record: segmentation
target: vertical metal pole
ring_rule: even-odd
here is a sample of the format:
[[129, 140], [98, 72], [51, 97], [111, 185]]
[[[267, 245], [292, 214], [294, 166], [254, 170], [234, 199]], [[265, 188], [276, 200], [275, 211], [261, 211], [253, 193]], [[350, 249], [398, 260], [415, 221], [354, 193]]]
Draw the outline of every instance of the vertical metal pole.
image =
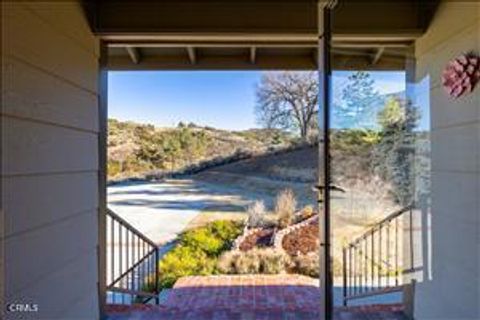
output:
[[343, 251], [343, 305], [346, 306], [347, 306], [347, 298], [346, 300], [347, 294], [347, 250], [344, 246]]
[[119, 267], [118, 265], [119, 273], [119, 277], [122, 273], [122, 252], [123, 248], [122, 243], [122, 227], [121, 223], [118, 223], [118, 251], [119, 249], [118, 257]]
[[111, 243], [110, 248], [111, 246], [111, 274], [110, 281], [113, 282], [115, 278], [115, 252], [114, 233], [115, 227], [114, 229], [115, 222], [113, 218], [111, 218], [111, 226], [110, 224], [111, 235], [110, 239]]
[[398, 286], [399, 282], [399, 262], [398, 264], [399, 257], [398, 242], [399, 244], [398, 233], [398, 225], [399, 217], [395, 218], [395, 286]]
[[98, 241], [97, 248], [98, 270], [98, 288], [99, 310], [99, 318], [104, 319], [106, 314], [105, 309], [107, 294], [107, 218], [106, 184], [107, 156], [107, 135], [108, 103], [107, 99], [108, 95], [108, 83], [107, 58], [108, 54], [107, 49], [107, 45], [102, 41], [100, 41], [100, 54], [98, 70], [98, 121], [99, 125], [98, 142], [98, 198], [99, 202], [98, 219]]
[[[132, 250], [131, 248], [132, 259], [131, 261], [132, 267], [135, 263], [135, 233], [132, 232], [131, 243]], [[131, 277], [130, 286], [131, 284], [131, 290], [135, 290], [135, 268], [133, 268], [129, 273]], [[135, 296], [131, 295], [131, 299], [135, 298], [133, 297]]]
[[349, 286], [348, 291], [350, 296], [352, 293], [352, 248], [349, 244], [349, 264], [348, 275], [349, 273], [348, 280]]
[[386, 231], [386, 236], [387, 240], [386, 247], [386, 253], [387, 271], [386, 269], [387, 274], [386, 283], [386, 287], [390, 287], [390, 269], [391, 271], [390, 264], [390, 221], [387, 222]]
[[323, 216], [323, 220], [320, 224], [320, 239], [321, 243], [320, 264], [320, 284], [321, 288], [320, 305], [320, 313], [323, 319], [328, 320], [332, 320], [333, 298], [333, 292], [331, 268], [330, 227], [330, 207], [329, 200], [330, 172], [328, 152], [329, 148], [329, 131], [330, 123], [329, 119], [330, 97], [330, 78], [331, 74], [330, 57], [330, 49], [329, 49], [331, 37], [330, 16], [333, 5], [331, 1], [320, 1], [318, 9], [318, 26], [319, 30], [318, 57], [319, 85], [319, 129], [320, 134], [319, 145], [319, 172], [318, 183], [324, 188], [320, 188], [318, 197], [319, 205], [319, 211]]
[[158, 247], [155, 247], [155, 251], [154, 266], [154, 274], [155, 272], [154, 278], [155, 284], [154, 284], [156, 296], [156, 303], [158, 306], [159, 302], [159, 269], [158, 265], [159, 255], [159, 251]]
[[358, 243], [359, 249], [359, 258], [358, 256], [359, 262], [359, 292], [362, 293], [363, 291], [363, 281], [364, 283], [362, 268], [363, 270], [363, 253], [361, 239]]
[[410, 231], [409, 235], [410, 239], [409, 238], [410, 252], [410, 266], [412, 273], [414, 269], [414, 256], [413, 237], [413, 210], [411, 207], [409, 210], [409, 231]]
[[368, 289], [368, 239], [366, 235], [363, 239], [364, 243], [364, 275], [365, 279], [364, 284], [364, 291], [366, 292]]
[[382, 267], [382, 225], [380, 225], [379, 228], [379, 240], [378, 251], [379, 249], [378, 256], [378, 288], [381, 288], [382, 280], [381, 281]]
[[355, 244], [353, 247], [353, 294], [356, 295], [357, 293], [357, 249]]
[[[119, 275], [122, 275], [123, 271], [123, 260], [122, 262], [123, 248], [122, 236], [123, 230], [123, 225], [119, 223], [118, 226], [119, 224], [118, 232], [119, 230]], [[121, 297], [122, 305], [124, 302], [124, 295], [122, 292]], [[118, 286], [121, 287], [122, 283], [122, 279], [120, 279]]]
[[375, 235], [375, 231], [376, 230], [372, 229], [371, 238], [371, 288], [373, 291], [375, 284], [375, 251], [374, 253], [375, 247], [375, 241], [374, 243]]

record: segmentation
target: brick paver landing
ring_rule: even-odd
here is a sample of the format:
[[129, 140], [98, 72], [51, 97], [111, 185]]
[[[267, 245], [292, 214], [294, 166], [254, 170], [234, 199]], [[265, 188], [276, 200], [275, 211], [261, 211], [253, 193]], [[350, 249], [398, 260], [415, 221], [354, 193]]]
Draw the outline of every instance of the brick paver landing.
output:
[[[134, 307], [122, 312], [113, 312], [109, 319], [116, 320], [130, 319], [143, 320], [161, 319], [166, 320], [218, 320], [279, 320], [283, 319], [294, 320], [303, 320], [320, 319], [319, 309], [319, 291], [318, 280], [298, 275], [247, 275], [243, 276], [199, 276], [185, 277], [178, 280], [174, 288], [162, 297], [160, 306]], [[335, 310], [335, 320], [404, 320], [401, 309], [398, 305], [394, 306], [367, 308], [339, 308]]]

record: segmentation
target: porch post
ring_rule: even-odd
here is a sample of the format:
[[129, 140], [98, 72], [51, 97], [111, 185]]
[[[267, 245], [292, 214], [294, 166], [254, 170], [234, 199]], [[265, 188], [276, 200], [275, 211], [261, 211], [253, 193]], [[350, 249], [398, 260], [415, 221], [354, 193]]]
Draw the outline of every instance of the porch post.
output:
[[320, 310], [321, 318], [325, 320], [331, 320], [333, 317], [333, 294], [330, 251], [330, 217], [329, 198], [330, 172], [328, 152], [329, 148], [329, 138], [328, 134], [329, 130], [330, 80], [331, 71], [330, 60], [330, 43], [331, 39], [330, 20], [330, 15], [336, 1], [328, 0], [319, 1], [318, 12], [318, 35], [319, 39], [318, 46], [319, 97], [319, 157], [318, 180], [318, 193], [319, 215], [324, 218], [320, 220], [320, 238], [321, 244], [320, 251]]
[[98, 175], [98, 197], [99, 201], [98, 208], [98, 244], [97, 248], [98, 260], [98, 287], [99, 309], [99, 319], [105, 319], [106, 291], [106, 219], [107, 211], [106, 180], [107, 158], [107, 105], [108, 86], [107, 82], [108, 78], [107, 67], [107, 46], [102, 40], [100, 43], [100, 51], [98, 81], [99, 90], [98, 101], [98, 115], [99, 127], [98, 150], [98, 164], [99, 168]]

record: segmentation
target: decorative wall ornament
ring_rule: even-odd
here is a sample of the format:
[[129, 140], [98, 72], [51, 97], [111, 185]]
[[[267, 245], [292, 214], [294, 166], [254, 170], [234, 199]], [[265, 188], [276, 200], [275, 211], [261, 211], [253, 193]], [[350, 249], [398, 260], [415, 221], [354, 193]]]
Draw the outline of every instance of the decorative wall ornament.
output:
[[449, 95], [454, 98], [457, 98], [464, 94], [472, 91], [480, 80], [480, 58], [477, 54], [469, 53], [468, 54], [464, 54], [450, 61], [447, 65], [442, 74], [442, 83], [444, 88]]

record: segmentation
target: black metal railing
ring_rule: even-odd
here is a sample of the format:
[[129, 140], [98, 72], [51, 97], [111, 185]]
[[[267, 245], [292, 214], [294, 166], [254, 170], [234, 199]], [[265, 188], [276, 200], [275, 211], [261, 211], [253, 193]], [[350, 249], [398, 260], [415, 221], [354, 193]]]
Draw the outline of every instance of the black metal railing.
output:
[[117, 304], [147, 303], [153, 300], [158, 304], [158, 296], [159, 292], [158, 281], [158, 268], [159, 250], [157, 245], [143, 234], [111, 210], [107, 209], [106, 233], [107, 237], [106, 264], [107, 270], [107, 303]]
[[[356, 299], [403, 290], [403, 275], [407, 269], [413, 269], [414, 258], [413, 237], [413, 206], [408, 206], [391, 214], [373, 226], [366, 232], [343, 248], [343, 303], [345, 307], [349, 300]], [[410, 257], [403, 257], [406, 253]]]

